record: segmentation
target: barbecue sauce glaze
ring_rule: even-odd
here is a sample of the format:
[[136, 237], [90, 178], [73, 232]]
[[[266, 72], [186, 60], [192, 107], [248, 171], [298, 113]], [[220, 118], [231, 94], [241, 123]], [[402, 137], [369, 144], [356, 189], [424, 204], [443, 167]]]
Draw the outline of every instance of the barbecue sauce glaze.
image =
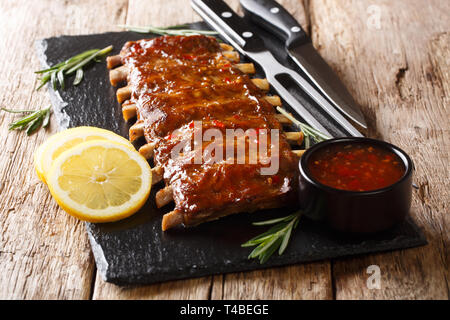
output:
[[376, 145], [364, 144], [356, 144], [352, 143], [348, 144], [340, 143], [342, 144], [336, 144], [320, 149], [311, 156], [308, 163], [308, 168], [313, 178], [323, 184], [337, 189], [351, 191], [371, 191], [387, 187], [398, 181], [405, 174], [405, 167], [402, 160], [396, 154], [391, 151]]
[[[163, 166], [165, 184], [173, 186], [173, 195], [176, 209], [183, 213], [185, 225], [192, 225], [233, 213], [285, 206], [295, 201], [298, 172], [298, 158], [292, 153], [289, 145], [282, 133], [282, 127], [276, 119], [273, 106], [263, 99], [265, 94], [251, 82], [250, 78], [230, 63], [221, 53], [220, 45], [213, 37], [201, 36], [166, 36], [157, 38], [126, 43], [121, 53], [123, 62], [129, 69], [128, 83], [132, 90], [132, 101], [136, 104], [138, 112], [138, 121], [144, 122], [146, 142], [156, 144], [154, 159], [155, 165]], [[225, 159], [217, 163], [193, 163], [195, 151], [186, 151], [174, 159], [171, 155], [173, 148], [183, 141], [193, 141], [194, 121], [202, 121], [202, 131], [212, 128], [222, 131], [224, 138], [226, 129], [267, 129], [269, 137], [271, 128], [280, 130], [279, 143], [279, 171], [273, 175], [261, 175], [260, 169], [266, 165], [260, 163], [252, 164], [229, 163]], [[202, 151], [212, 142], [203, 141]], [[247, 145], [245, 157], [249, 157]]]

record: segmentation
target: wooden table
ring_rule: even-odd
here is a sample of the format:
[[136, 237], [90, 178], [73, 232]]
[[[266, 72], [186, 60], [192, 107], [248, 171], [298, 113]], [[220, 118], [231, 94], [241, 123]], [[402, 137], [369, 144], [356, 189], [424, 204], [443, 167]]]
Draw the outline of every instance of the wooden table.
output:
[[[340, 76], [362, 107], [370, 126], [370, 135], [387, 140], [405, 149], [412, 157], [416, 166], [415, 182], [420, 187], [414, 192], [412, 215], [425, 232], [429, 245], [420, 248], [241, 273], [229, 274], [130, 288], [120, 287], [104, 282], [97, 273], [83, 223], [65, 214], [50, 196], [46, 186], [38, 181], [33, 169], [33, 154], [39, 144], [58, 129], [54, 123], [49, 130], [28, 137], [22, 132], [8, 132], [8, 125], [15, 117], [4, 112], [0, 113], [2, 146], [0, 150], [0, 299], [7, 299], [449, 299], [449, 214], [450, 66], [450, 2], [438, 0], [285, 0], [281, 2], [301, 23], [312, 37], [315, 46]], [[40, 68], [34, 48], [34, 40], [65, 34], [85, 34], [119, 30], [118, 24], [165, 26], [200, 20], [186, 0], [94, 0], [56, 1], [0, 0], [0, 55], [2, 59], [0, 66], [0, 107], [37, 109], [50, 103], [46, 89], [36, 92], [36, 75], [32, 72]], [[381, 273], [381, 289], [367, 289], [367, 267], [371, 265], [379, 265]], [[237, 10], [238, 0], [229, 0], [229, 4]]]

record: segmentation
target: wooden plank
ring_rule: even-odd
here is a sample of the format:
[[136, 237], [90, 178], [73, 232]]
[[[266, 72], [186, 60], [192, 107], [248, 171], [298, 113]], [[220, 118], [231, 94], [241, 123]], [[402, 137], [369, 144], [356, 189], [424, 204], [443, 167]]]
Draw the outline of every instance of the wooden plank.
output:
[[[313, 40], [323, 56], [337, 71], [361, 104], [370, 123], [372, 136], [377, 136], [398, 145], [411, 155], [416, 165], [415, 180], [420, 189], [414, 192], [412, 215], [424, 230], [430, 244], [422, 248], [333, 261], [333, 273], [337, 299], [448, 299], [449, 235], [448, 231], [449, 175], [448, 167], [449, 159], [449, 99], [450, 23], [448, 19], [450, 2], [416, 0], [407, 2], [382, 0], [349, 1], [343, 6], [340, 0], [328, 1], [312, 1], [310, 8]], [[366, 272], [367, 267], [372, 264], [380, 266], [381, 275], [381, 289], [367, 289], [366, 282], [369, 276]], [[378, 30], [376, 18], [378, 12], [380, 18]]]
[[161, 27], [177, 25], [202, 20], [191, 8], [189, 1], [175, 0], [170, 0], [162, 2], [157, 0], [151, 0], [147, 1], [143, 0], [129, 0], [127, 16], [126, 21], [128, 25], [132, 25], [143, 26], [148, 25]]
[[259, 270], [248, 272], [224, 275], [215, 277], [211, 298], [216, 300], [223, 299], [245, 300], [249, 299], [253, 300], [272, 299], [276, 300], [305, 299], [333, 299], [333, 294], [332, 290], [330, 262], [319, 262], [314, 263]]
[[[51, 197], [45, 185], [38, 181], [33, 168], [33, 152], [49, 135], [58, 129], [53, 125], [48, 132], [42, 131], [28, 138], [24, 132], [8, 132], [8, 124], [17, 116], [0, 112], [0, 133], [3, 138], [3, 146], [0, 150], [0, 230], [0, 299], [87, 299], [90, 295], [94, 266], [83, 223], [69, 216], [59, 209]], [[0, 1], [0, 54], [4, 62], [9, 61], [14, 63], [1, 63], [0, 71], [3, 76], [0, 82], [0, 106], [21, 109], [28, 108], [35, 109], [49, 104], [45, 89], [35, 93], [36, 83], [36, 75], [32, 72], [40, 68], [34, 48], [35, 39], [64, 34], [81, 34], [111, 30], [111, 25], [123, 21], [127, 1], [89, 0], [77, 1], [76, 5], [59, 1], [22, 1]]]
[[211, 282], [211, 277], [205, 277], [185, 280], [173, 281], [150, 285], [124, 287], [105, 282], [101, 278], [101, 276], [97, 273], [92, 299], [101, 300], [114, 300], [118, 299], [123, 300], [166, 300], [170, 299], [185, 300], [209, 300], [212, 283]]

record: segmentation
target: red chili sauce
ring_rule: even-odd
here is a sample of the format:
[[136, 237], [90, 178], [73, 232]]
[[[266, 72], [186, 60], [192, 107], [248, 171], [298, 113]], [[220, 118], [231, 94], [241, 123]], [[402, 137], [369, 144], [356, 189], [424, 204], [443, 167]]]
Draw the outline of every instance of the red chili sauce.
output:
[[309, 170], [313, 178], [325, 185], [338, 189], [352, 191], [368, 191], [380, 189], [391, 185], [398, 181], [404, 174], [405, 168], [403, 162], [398, 155], [387, 149], [375, 145], [338, 143], [318, 150], [310, 157], [308, 164]]

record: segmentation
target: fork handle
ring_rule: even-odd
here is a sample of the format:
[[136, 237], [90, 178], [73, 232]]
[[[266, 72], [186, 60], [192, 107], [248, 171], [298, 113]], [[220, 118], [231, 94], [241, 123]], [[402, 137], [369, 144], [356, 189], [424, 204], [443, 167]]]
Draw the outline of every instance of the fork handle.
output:
[[287, 49], [311, 41], [301, 26], [290, 13], [274, 0], [240, 0], [240, 3], [247, 18], [248, 17], [254, 22], [272, 33], [285, 42]]
[[253, 31], [249, 23], [235, 13], [226, 3], [221, 0], [191, 0], [194, 7], [198, 12], [206, 16], [221, 29], [220, 31], [224, 32], [244, 50], [250, 52], [257, 52], [265, 50], [262, 39]]

